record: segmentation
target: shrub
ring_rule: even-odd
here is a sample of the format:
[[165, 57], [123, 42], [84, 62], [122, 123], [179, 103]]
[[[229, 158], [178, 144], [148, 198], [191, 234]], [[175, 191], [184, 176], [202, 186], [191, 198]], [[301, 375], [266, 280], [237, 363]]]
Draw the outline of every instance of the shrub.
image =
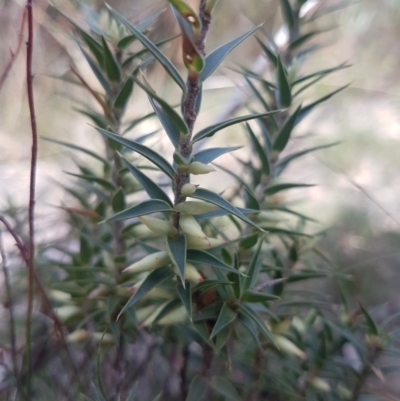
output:
[[[186, 79], [163, 52], [163, 45], [177, 39], [173, 36], [154, 44], [149, 38], [150, 27], [157, 22], [158, 13], [135, 26], [111, 6], [101, 11], [101, 23], [87, 31], [58, 8], [58, 12], [72, 24], [79, 48], [103, 90], [99, 94], [72, 62], [68, 80], [89, 92], [95, 105], [87, 103], [78, 111], [87, 117], [104, 141], [104, 151], [101, 155], [89, 146], [84, 148], [57, 139], [52, 141], [88, 155], [97, 166], [74, 160], [79, 173], [68, 173], [77, 179], [75, 185], [64, 189], [76, 205], [64, 208], [70, 228], [67, 238], [42, 246], [38, 260], [42, 271], [49, 268], [54, 276], [47, 294], [53, 305], [45, 304], [43, 310], [53, 323], [37, 321], [39, 329], [35, 332], [33, 354], [47, 354], [33, 360], [33, 399], [160, 400], [359, 400], [366, 391], [370, 375], [381, 375], [392, 367], [379, 368], [377, 362], [384, 351], [390, 353], [394, 343], [385, 327], [388, 322], [377, 325], [365, 308], [342, 288], [349, 278], [317, 246], [322, 233], [313, 233], [313, 219], [295, 210], [285, 195], [288, 190], [311, 186], [307, 183], [290, 182], [280, 177], [287, 167], [311, 152], [335, 145], [331, 143], [287, 152], [298, 123], [344, 87], [315, 100], [302, 97], [308, 88], [328, 75], [347, 67], [346, 63], [302, 76], [300, 66], [316, 48], [311, 44], [319, 32], [303, 29], [309, 15], [300, 14], [305, 1], [280, 0], [288, 41], [279, 47], [256, 26], [206, 55], [205, 44], [216, 0], [201, 0], [198, 13], [182, 0], [168, 1], [179, 28]], [[249, 89], [249, 97], [235, 101], [239, 116], [230, 116], [199, 130], [195, 122], [201, 113], [203, 85], [233, 49], [254, 35], [268, 64], [267, 72], [258, 73], [243, 67], [236, 68]], [[214, 147], [212, 138], [230, 126], [232, 135], [246, 135], [249, 143], [245, 153], [234, 146]], [[312, 288], [311, 280], [328, 279], [336, 281], [342, 299], [336, 303]], [[166, 73], [169, 96], [162, 96], [153, 89], [150, 68], [155, 62], [161, 65]], [[153, 110], [130, 121], [124, 117], [131, 100], [139, 111], [144, 109], [134, 93], [144, 92]], [[140, 136], [138, 126], [147, 120], [158, 121], [161, 129]], [[219, 188], [215, 183], [216, 169], [230, 175], [232, 185]], [[16, 368], [14, 378], [23, 398], [25, 370]], [[232, 167], [215, 162], [231, 153]], [[176, 90], [181, 98], [179, 112], [176, 107]], [[171, 144], [159, 145], [166, 137]], [[206, 176], [196, 185], [198, 175]]]

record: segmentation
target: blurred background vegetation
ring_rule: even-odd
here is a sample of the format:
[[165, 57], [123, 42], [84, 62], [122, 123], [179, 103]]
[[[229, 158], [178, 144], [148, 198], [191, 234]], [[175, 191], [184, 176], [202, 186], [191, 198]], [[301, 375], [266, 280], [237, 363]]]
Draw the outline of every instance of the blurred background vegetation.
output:
[[[308, 59], [304, 73], [347, 62], [353, 66], [319, 81], [306, 96], [315, 98], [350, 82], [350, 86], [305, 119], [296, 132], [301, 150], [301, 135], [312, 133], [306, 140], [309, 146], [338, 141], [341, 145], [318, 152], [304, 159], [301, 165], [288, 169], [285, 174], [290, 180], [318, 184], [306, 190], [292, 191], [291, 198], [298, 208], [318, 219], [320, 230], [326, 230], [323, 247], [340, 268], [354, 274], [355, 279], [349, 284], [356, 296], [378, 316], [400, 311], [400, 208], [398, 199], [400, 191], [400, 82], [400, 0], [379, 0], [343, 1], [327, 0], [322, 2], [331, 12], [310, 25], [310, 30], [320, 27], [327, 32], [318, 38], [316, 45], [326, 45]], [[38, 129], [41, 136], [97, 147], [102, 147], [101, 138], [73, 108], [79, 108], [81, 102], [92, 102], [88, 94], [57, 79], [69, 70], [69, 53], [80, 69], [86, 72], [93, 85], [97, 84], [75, 44], [60, 25], [66, 25], [49, 7], [47, 0], [37, 0], [36, 5], [35, 82]], [[28, 189], [30, 145], [29, 119], [25, 91], [23, 47], [0, 93], [0, 210], [12, 208], [23, 222]], [[60, 184], [71, 182], [63, 170], [71, 171], [71, 152], [41, 140], [38, 173], [37, 219], [39, 243], [55, 236], [61, 237], [66, 233], [58, 206], [69, 206]], [[272, 37], [279, 29], [282, 21], [278, 0], [220, 0], [207, 45], [211, 49], [256, 24], [264, 22], [263, 31]], [[205, 89], [207, 108], [198, 123], [203, 126], [218, 118], [222, 104], [229, 104], [240, 93], [234, 86], [243, 85], [240, 76], [228, 68], [239, 64], [250, 68], [257, 62], [260, 52], [255, 40], [250, 39], [231, 54], [221, 77], [216, 75]], [[0, 72], [4, 68], [16, 46], [24, 0], [0, 0]], [[165, 5], [164, 1], [121, 0], [108, 2], [135, 23]], [[58, 0], [57, 4], [70, 15], [90, 15], [92, 7], [97, 8], [103, 2]], [[151, 34], [155, 40], [174, 34], [169, 23], [173, 15], [166, 11]], [[165, 77], [161, 67], [154, 65], [152, 78], [155, 88], [174, 98], [163, 85]], [[174, 41], [164, 49], [177, 65], [181, 62], [179, 41]], [[244, 145], [243, 134], [232, 129], [223, 134], [221, 140]], [[334, 285], [324, 281], [318, 289], [337, 297]], [[144, 113], [133, 105], [126, 113], [134, 119]], [[139, 127], [145, 133], [154, 128], [149, 122]], [[4, 235], [5, 247], [13, 247], [12, 239]], [[0, 327], [8, 315], [0, 309]], [[226, 186], [228, 177], [220, 173], [221, 182]], [[233, 159], [228, 157], [221, 164], [231, 165]], [[144, 101], [145, 112], [151, 110]]]

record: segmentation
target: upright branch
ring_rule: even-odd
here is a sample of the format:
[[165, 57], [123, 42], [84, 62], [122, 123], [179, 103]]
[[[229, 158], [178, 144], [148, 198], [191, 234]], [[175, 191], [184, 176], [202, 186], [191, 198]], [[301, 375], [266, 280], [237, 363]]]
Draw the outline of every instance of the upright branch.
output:
[[[197, 117], [196, 104], [201, 94], [201, 89], [200, 74], [195, 65], [194, 59], [197, 57], [204, 58], [205, 54], [205, 40], [211, 21], [211, 14], [207, 7], [207, 0], [201, 0], [199, 15], [198, 17], [200, 25], [199, 32], [193, 31], [193, 36], [190, 38], [184, 27], [181, 25], [183, 36], [183, 47], [185, 64], [188, 69], [187, 86], [187, 90], [184, 96], [182, 107], [183, 115], [184, 120], [188, 127], [189, 131], [188, 135], [181, 140], [179, 150], [180, 155], [183, 160], [189, 163], [191, 162], [192, 150], [193, 146], [192, 141], [193, 130]], [[178, 164], [178, 171], [175, 176], [174, 185], [175, 205], [184, 201], [185, 197], [182, 193], [182, 188], [184, 184], [188, 182], [190, 173], [184, 165], [182, 169]], [[179, 220], [179, 216], [176, 216], [174, 223], [175, 227], [178, 228]], [[189, 15], [188, 21], [193, 22], [194, 17]]]
[[35, 195], [36, 174], [38, 146], [38, 140], [34, 101], [33, 86], [32, 60], [33, 56], [33, 13], [32, 0], [28, 0], [26, 4], [27, 19], [28, 25], [27, 58], [26, 63], [26, 76], [31, 128], [32, 141], [31, 156], [30, 181], [28, 217], [29, 230], [28, 253], [29, 260], [28, 269], [28, 302], [26, 322], [26, 335], [27, 357], [27, 391], [28, 399], [31, 399], [31, 370], [32, 366], [31, 355], [31, 321], [33, 305], [34, 277], [34, 264], [35, 252], [34, 229]]

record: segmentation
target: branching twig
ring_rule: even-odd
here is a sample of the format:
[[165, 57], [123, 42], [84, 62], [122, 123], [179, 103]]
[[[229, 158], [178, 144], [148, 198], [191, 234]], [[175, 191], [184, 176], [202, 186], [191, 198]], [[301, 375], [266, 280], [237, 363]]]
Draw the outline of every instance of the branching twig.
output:
[[22, 46], [24, 29], [26, 17], [26, 7], [23, 12], [21, 24], [18, 36], [18, 41], [17, 46], [15, 51], [10, 50], [11, 54], [11, 57], [4, 70], [0, 78], [0, 93], [1, 91], [9, 73], [10, 72]]

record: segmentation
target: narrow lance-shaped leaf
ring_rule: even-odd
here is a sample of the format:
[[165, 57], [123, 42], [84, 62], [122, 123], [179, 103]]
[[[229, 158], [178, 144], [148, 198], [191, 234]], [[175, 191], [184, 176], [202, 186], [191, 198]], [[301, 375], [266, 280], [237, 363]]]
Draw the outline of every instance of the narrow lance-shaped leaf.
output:
[[129, 308], [137, 302], [146, 294], [152, 289], [172, 275], [171, 269], [167, 267], [163, 267], [153, 271], [149, 274], [135, 293], [128, 301], [124, 306], [120, 312], [118, 318]]
[[192, 318], [192, 303], [191, 286], [191, 282], [187, 281], [184, 287], [183, 284], [178, 284], [177, 287], [177, 291], [180, 298], [187, 311], [190, 318], [191, 320]]
[[174, 175], [174, 171], [171, 165], [160, 155], [156, 152], [146, 146], [139, 143], [135, 141], [129, 140], [121, 136], [111, 132], [98, 127], [95, 127], [100, 133], [110, 138], [132, 150], [140, 154], [153, 163], [158, 167], [166, 174], [172, 179]]
[[188, 394], [185, 401], [200, 401], [207, 388], [207, 382], [205, 378], [198, 375], [196, 375], [192, 380], [189, 387]]
[[270, 294], [249, 290], [248, 290], [243, 293], [243, 301], [250, 302], [250, 303], [263, 302], [280, 299], [278, 298], [280, 297]]
[[248, 290], [253, 287], [258, 277], [259, 272], [261, 267], [261, 264], [259, 260], [260, 253], [263, 241], [263, 239], [260, 239], [259, 243], [256, 250], [253, 255], [247, 272], [247, 277], [244, 278], [242, 288], [242, 293]]
[[290, 43], [289, 48], [292, 51], [301, 46], [306, 42], [320, 32], [316, 31], [313, 31], [315, 32], [310, 32], [303, 35], [299, 37]]
[[149, 97], [154, 110], [159, 118], [161, 123], [174, 146], [178, 146], [181, 134], [186, 135], [188, 134], [188, 128], [186, 124], [183, 120], [178, 114], [166, 101], [161, 98], [148, 86], [143, 84], [139, 81], [135, 79], [135, 82], [147, 93]]
[[266, 336], [275, 344], [275, 340], [273, 335], [263, 321], [255, 311], [248, 306], [240, 302], [239, 306], [240, 310], [259, 327]]
[[279, 55], [278, 54], [277, 63], [277, 74], [278, 94], [278, 101], [279, 107], [286, 108], [290, 106], [292, 101], [291, 88], [287, 76], [286, 68], [285, 68]]
[[88, 181], [92, 183], [95, 183], [110, 191], [112, 191], [116, 190], [116, 187], [110, 182], [102, 178], [90, 175], [84, 175], [66, 172], [68, 175], [83, 179], [83, 180]]
[[107, 80], [104, 76], [101, 70], [101, 66], [99, 66], [95, 63], [87, 52], [78, 44], [79, 47], [87, 62], [98, 80], [101, 84], [108, 95], [110, 96], [112, 95], [112, 91], [109, 84]]
[[236, 318], [237, 314], [231, 309], [227, 303], [224, 303], [221, 309], [220, 313], [211, 333], [210, 338], [212, 338], [217, 335], [220, 331], [233, 322]]
[[187, 250], [187, 260], [194, 263], [198, 263], [203, 264], [214, 267], [224, 270], [229, 271], [236, 274], [242, 274], [237, 270], [228, 265], [209, 253], [201, 250], [193, 250]]
[[227, 153], [228, 153], [232, 152], [241, 148], [242, 147], [224, 147], [220, 148], [213, 148], [207, 149], [200, 151], [194, 155], [193, 160], [196, 161], [206, 164], [210, 163], [211, 162], [217, 158]]
[[149, 214], [161, 212], [172, 212], [171, 206], [164, 201], [160, 200], [155, 200], [151, 200], [145, 201], [133, 207], [116, 214], [105, 221], [112, 222], [129, 219]]
[[267, 154], [254, 133], [249, 124], [245, 123], [250, 137], [256, 151], [260, 159], [262, 167], [262, 172], [267, 176], [271, 175], [270, 174], [270, 166]]
[[133, 165], [126, 160], [126, 159], [121, 156], [123, 159], [129, 170], [139, 182], [143, 187], [149, 196], [150, 198], [154, 199], [161, 200], [172, 206], [172, 202], [162, 189], [153, 181], [146, 175]]
[[129, 30], [134, 34], [137, 38], [153, 55], [162, 65], [168, 73], [184, 92], [186, 92], [186, 87], [185, 83], [175, 67], [173, 65], [164, 55], [157, 47], [154, 43], [147, 38], [143, 33], [127, 21], [124, 17], [111, 7], [108, 4], [107, 6], [115, 17], [118, 20]]
[[101, 44], [99, 43], [80, 27], [75, 21], [62, 11], [53, 4], [51, 5], [67, 20], [77, 29], [82, 38], [89, 48], [95, 57], [97, 61], [100, 66], [103, 66], [103, 50]]
[[204, 82], [215, 70], [232, 50], [248, 37], [253, 34], [256, 30], [260, 28], [260, 25], [253, 28], [244, 34], [229, 42], [223, 45], [212, 52], [206, 57], [205, 62], [205, 66], [200, 75], [200, 80]]
[[273, 143], [273, 151], [278, 152], [282, 152], [286, 146], [290, 138], [290, 136], [295, 125], [301, 110], [301, 104], [291, 116], [290, 116], [281, 129]]
[[275, 114], [280, 112], [279, 110], [275, 110], [269, 112], [256, 114], [257, 113], [239, 117], [230, 119], [226, 121], [210, 126], [198, 132], [193, 138], [193, 142], [196, 142], [205, 138], [213, 136], [217, 132], [223, 129], [236, 124], [254, 119], [260, 118]]
[[324, 102], [343, 90], [347, 88], [350, 84], [347, 84], [332, 92], [326, 95], [314, 102], [302, 108], [300, 113], [297, 119], [296, 124], [300, 122], [307, 115], [318, 105]]
[[243, 399], [238, 393], [236, 389], [229, 381], [222, 377], [213, 376], [210, 382], [211, 386], [217, 393], [221, 394], [224, 398], [224, 400], [231, 401], [242, 401]]
[[368, 326], [368, 330], [369, 334], [376, 336], [378, 336], [379, 332], [378, 328], [376, 324], [368, 312], [360, 302], [359, 301], [359, 305], [364, 316], [366, 320]]
[[185, 287], [185, 281], [186, 259], [186, 235], [182, 234], [176, 237], [168, 237], [167, 239], [168, 253], [177, 269], [183, 286]]
[[216, 205], [223, 209], [227, 210], [228, 212], [261, 231], [264, 231], [259, 227], [229, 202], [217, 194], [208, 190], [202, 188], [198, 188], [194, 193], [189, 196], [192, 197], [207, 201]]
[[102, 40], [104, 52], [104, 65], [108, 76], [111, 81], [116, 82], [120, 82], [121, 78], [121, 72], [118, 64], [110, 50], [106, 41], [105, 40], [103, 36], [102, 35]]
[[256, 39], [262, 49], [274, 67], [278, 67], [277, 66], [278, 59], [276, 54], [265, 44], [257, 37], [256, 38]]
[[127, 104], [132, 93], [134, 83], [133, 79], [130, 75], [126, 80], [121, 89], [114, 103], [114, 107], [121, 110], [124, 110]]
[[107, 166], [111, 165], [110, 164], [106, 159], [90, 150], [73, 144], [61, 141], [46, 137], [40, 137], [46, 141], [56, 143], [63, 146], [76, 150], [80, 151], [100, 161]]
[[316, 186], [313, 184], [308, 184], [288, 183], [279, 183], [271, 185], [265, 190], [265, 192], [264, 193], [269, 196], [273, 195], [284, 190], [286, 190], [294, 188], [302, 188]]
[[290, 30], [294, 28], [295, 24], [294, 14], [291, 6], [289, 0], [281, 0], [281, 7], [283, 16], [287, 25]]
[[339, 66], [319, 71], [299, 78], [294, 81], [293, 82], [293, 86], [297, 85], [307, 80], [320, 76], [325, 76], [331, 73], [345, 69], [350, 67], [352, 66], [345, 63], [343, 63], [339, 65]]

